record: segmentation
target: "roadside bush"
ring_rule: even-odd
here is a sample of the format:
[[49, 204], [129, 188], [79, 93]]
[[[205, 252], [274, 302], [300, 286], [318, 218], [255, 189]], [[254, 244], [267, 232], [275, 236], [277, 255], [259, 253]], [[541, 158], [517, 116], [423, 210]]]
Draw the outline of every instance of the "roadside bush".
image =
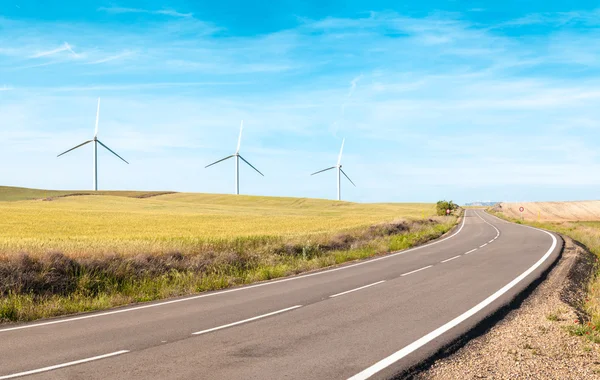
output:
[[442, 216], [446, 215], [447, 210], [451, 210], [451, 214], [454, 210], [458, 209], [459, 206], [452, 201], [448, 201], [442, 200], [443, 201], [438, 201], [436, 205], [437, 215]]

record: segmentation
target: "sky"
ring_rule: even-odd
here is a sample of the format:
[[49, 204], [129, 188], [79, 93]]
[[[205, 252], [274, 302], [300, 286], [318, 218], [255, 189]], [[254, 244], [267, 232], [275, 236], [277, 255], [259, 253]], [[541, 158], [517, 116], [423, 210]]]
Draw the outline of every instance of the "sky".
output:
[[336, 176], [334, 170], [310, 177], [312, 172], [336, 165], [343, 137], [346, 141], [341, 165], [357, 186], [342, 180], [342, 199], [359, 202], [434, 202], [445, 198], [460, 203], [475, 201], [597, 200], [600, 186], [599, 126], [600, 116], [600, 1], [393, 1], [283, 0], [275, 2], [239, 0], [203, 1], [84, 1], [4, 0], [0, 2], [0, 184], [49, 189], [92, 189], [93, 149], [90, 144], [57, 159], [58, 154], [93, 137], [98, 97], [102, 98], [98, 138], [130, 162], [128, 166], [103, 149], [99, 154], [99, 189], [158, 190], [221, 193], [234, 192], [234, 160], [205, 169], [208, 164], [235, 152], [241, 119], [245, 122], [240, 154], [266, 175], [262, 177], [247, 166], [241, 166], [241, 193], [253, 195], [336, 198]]

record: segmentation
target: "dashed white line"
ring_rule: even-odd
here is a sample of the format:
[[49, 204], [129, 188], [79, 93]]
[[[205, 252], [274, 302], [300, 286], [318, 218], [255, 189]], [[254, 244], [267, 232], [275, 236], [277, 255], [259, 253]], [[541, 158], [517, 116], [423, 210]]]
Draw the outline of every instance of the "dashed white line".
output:
[[493, 239], [489, 241], [488, 244], [490, 244], [496, 240], [497, 239]]
[[542, 265], [551, 255], [556, 247], [558, 242], [555, 236], [546, 231], [531, 227], [523, 226], [543, 232], [551, 236], [552, 240], [552, 244], [544, 256], [522, 274], [483, 301], [459, 316], [393, 354], [385, 358], [356, 375], [351, 377], [349, 380], [363, 380], [369, 378], [397, 362], [408, 355], [432, 341], [471, 317], [479, 312], [506, 293]]
[[42, 368], [38, 369], [4, 376], [0, 376], [0, 380], [11, 379], [31, 375], [50, 371], [70, 366], [72, 366], [89, 362], [103, 359], [120, 355], [131, 352], [127, 350], [119, 351], [103, 355], [71, 362]]
[[192, 335], [200, 335], [212, 332], [231, 327], [250, 322], [260, 319], [279, 314], [296, 309], [302, 307], [302, 305], [297, 305], [292, 307], [280, 310], [266, 314], [258, 316], [244, 320], [228, 324], [213, 328], [193, 333]]
[[441, 263], [446, 263], [450, 261], [454, 260], [460, 257], [462, 255], [457, 255], [457, 256], [441, 261]]
[[482, 245], [478, 248], [482, 248], [488, 245], [488, 243]]
[[473, 249], [465, 253], [465, 255], [472, 253], [478, 250], [478, 248], [474, 248], [476, 249]]
[[416, 273], [432, 267], [434, 265], [430, 265], [425, 267], [406, 273], [402, 274], [401, 277], [408, 276], [408, 275]]
[[330, 298], [334, 298], [340, 296], [350, 293], [354, 292], [371, 287], [385, 282], [385, 280], [383, 280], [381, 281], [367, 285], [357, 288], [351, 290], [336, 294], [330, 296]]

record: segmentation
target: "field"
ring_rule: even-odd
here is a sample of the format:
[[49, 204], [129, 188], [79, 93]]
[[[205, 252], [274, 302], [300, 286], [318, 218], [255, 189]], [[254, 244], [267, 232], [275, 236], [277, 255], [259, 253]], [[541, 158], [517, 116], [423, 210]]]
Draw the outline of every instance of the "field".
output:
[[0, 187], [0, 316], [0, 320], [17, 321], [97, 309], [249, 283], [298, 273], [410, 247], [440, 236], [455, 225], [457, 216], [435, 217], [435, 204], [360, 204], [311, 199], [174, 193], [115, 192], [84, 195], [80, 192], [52, 192]]
[[[502, 212], [507, 216], [513, 218], [521, 218], [521, 215], [525, 220], [532, 221], [549, 221], [553, 222], [568, 221], [600, 221], [600, 201], [576, 201], [572, 202], [533, 202], [511, 203], [500, 203]], [[523, 214], [519, 210], [520, 206], [524, 208]]]
[[207, 245], [222, 244], [229, 241], [270, 239], [284, 237], [288, 239], [301, 238], [311, 235], [315, 236], [368, 226], [397, 219], [422, 219], [434, 215], [435, 211], [433, 204], [357, 204], [324, 200], [199, 194], [185, 194], [181, 193], [144, 198], [98, 195], [61, 197], [48, 201], [35, 200], [31, 201], [2, 202], [0, 198], [0, 255], [10, 255], [23, 252], [36, 255], [51, 252], [60, 252], [70, 256], [87, 256], [110, 253], [128, 254], [173, 252], [190, 253]]
[[[501, 210], [503, 215], [520, 222], [520, 217], [516, 216], [519, 212], [518, 208], [522, 205], [527, 210], [531, 210], [530, 215], [525, 212], [524, 222], [536, 227], [554, 231], [570, 237], [586, 246], [596, 257], [600, 257], [600, 201], [587, 201], [583, 202], [545, 202], [518, 204], [508, 203], [501, 204], [502, 208], [495, 208], [496, 212]], [[581, 308], [588, 314], [589, 321], [580, 324], [571, 329], [574, 334], [585, 336], [596, 343], [600, 343], [600, 278], [597, 264], [596, 273], [587, 286], [587, 297]]]

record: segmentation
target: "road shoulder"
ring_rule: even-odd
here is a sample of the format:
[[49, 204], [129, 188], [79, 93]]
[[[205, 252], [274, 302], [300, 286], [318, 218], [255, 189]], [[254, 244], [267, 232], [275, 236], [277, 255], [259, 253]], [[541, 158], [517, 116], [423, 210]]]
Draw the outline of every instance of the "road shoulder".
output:
[[450, 356], [437, 360], [427, 368], [423, 368], [414, 377], [421, 380], [438, 379], [479, 379], [483, 378], [504, 379], [524, 378], [555, 379], [589, 379], [600, 378], [600, 345], [570, 334], [567, 329], [579, 323], [586, 323], [578, 307], [583, 295], [579, 290], [588, 279], [591, 254], [570, 239], [565, 237], [565, 248], [562, 256], [547, 277], [518, 308], [510, 312], [499, 322], [482, 335], [470, 341], [463, 347]]

